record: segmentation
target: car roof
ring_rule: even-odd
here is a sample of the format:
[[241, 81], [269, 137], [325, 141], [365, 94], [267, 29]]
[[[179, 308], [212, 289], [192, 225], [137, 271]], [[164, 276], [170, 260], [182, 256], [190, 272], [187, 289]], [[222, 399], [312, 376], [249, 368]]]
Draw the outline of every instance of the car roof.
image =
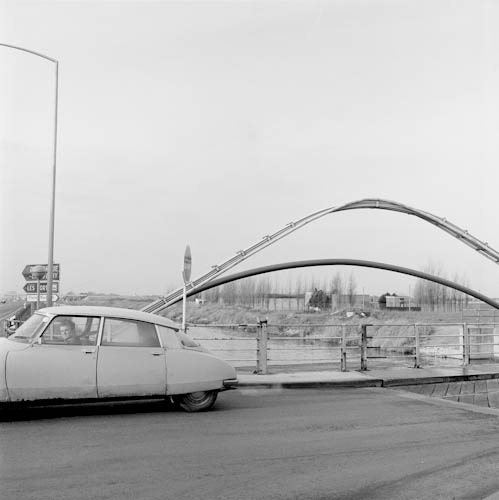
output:
[[98, 306], [79, 306], [70, 305], [66, 306], [57, 306], [44, 308], [37, 311], [44, 314], [57, 315], [86, 316], [104, 316], [117, 318], [132, 319], [156, 324], [176, 329], [180, 329], [180, 325], [169, 319], [158, 315], [132, 309], [114, 307]]

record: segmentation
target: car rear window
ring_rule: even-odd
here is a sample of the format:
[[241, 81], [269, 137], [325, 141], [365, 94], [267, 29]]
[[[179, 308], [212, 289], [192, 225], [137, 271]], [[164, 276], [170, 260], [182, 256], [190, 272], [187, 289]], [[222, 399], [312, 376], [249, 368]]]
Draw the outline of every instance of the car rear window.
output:
[[161, 339], [162, 345], [167, 348], [172, 349], [178, 349], [182, 347], [180, 340], [177, 335], [177, 333], [174, 329], [166, 327], [160, 325], [156, 325]]
[[130, 347], [160, 347], [159, 340], [154, 325], [146, 322], [125, 319], [111, 318], [106, 318], [104, 322], [104, 326], [101, 344], [103, 346]]

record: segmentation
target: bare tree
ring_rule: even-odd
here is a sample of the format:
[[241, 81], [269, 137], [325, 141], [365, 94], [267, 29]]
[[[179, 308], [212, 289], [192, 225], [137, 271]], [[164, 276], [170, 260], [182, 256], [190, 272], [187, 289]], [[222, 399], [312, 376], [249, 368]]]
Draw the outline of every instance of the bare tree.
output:
[[223, 285], [221, 292], [221, 297], [224, 304], [231, 305], [235, 305], [237, 298], [237, 286], [236, 282], [230, 282]]
[[[423, 309], [433, 310], [453, 310], [457, 309], [462, 310], [463, 306], [468, 304], [469, 298], [466, 294], [437, 283], [422, 279], [418, 279], [414, 289], [414, 295], [416, 300]], [[422, 271], [428, 274], [445, 278], [445, 272], [440, 264], [436, 264], [430, 261]], [[457, 283], [468, 286], [466, 277], [459, 277], [456, 273], [452, 279]]]
[[254, 279], [250, 277], [242, 280], [239, 285], [240, 293], [240, 303], [245, 306], [254, 307], [255, 301], [255, 289], [256, 287]]
[[305, 295], [304, 294], [305, 292], [301, 275], [299, 275], [296, 280], [295, 283], [295, 293], [297, 297], [297, 307], [295, 308], [299, 309], [300, 307], [300, 298]]
[[220, 286], [209, 289], [204, 292], [203, 293], [203, 298], [208, 301], [214, 303], [218, 303], [220, 300], [220, 296], [221, 288]]
[[[337, 307], [342, 307], [342, 297], [344, 294], [343, 282], [341, 274], [338, 272], [336, 272], [331, 281], [330, 286], [333, 297], [336, 296], [336, 303]], [[334, 305], [334, 299], [333, 302]]]
[[269, 309], [270, 295], [272, 286], [270, 280], [268, 276], [258, 279], [255, 290], [257, 307]]
[[291, 310], [292, 306], [292, 297], [294, 293], [293, 290], [293, 283], [292, 276], [290, 273], [288, 276], [287, 286], [288, 304], [288, 310]]
[[356, 287], [356, 281], [353, 272], [350, 272], [350, 273], [347, 286], [347, 292], [349, 304], [351, 306], [353, 306], [355, 301]]

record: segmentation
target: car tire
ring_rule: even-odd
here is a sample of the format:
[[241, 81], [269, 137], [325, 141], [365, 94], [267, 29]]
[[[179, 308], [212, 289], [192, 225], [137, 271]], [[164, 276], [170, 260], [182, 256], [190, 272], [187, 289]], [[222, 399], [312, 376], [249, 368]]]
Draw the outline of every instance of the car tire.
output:
[[191, 393], [173, 396], [173, 401], [184, 410], [188, 412], [197, 412], [210, 410], [214, 404], [217, 398], [218, 390], [212, 391], [199, 391]]

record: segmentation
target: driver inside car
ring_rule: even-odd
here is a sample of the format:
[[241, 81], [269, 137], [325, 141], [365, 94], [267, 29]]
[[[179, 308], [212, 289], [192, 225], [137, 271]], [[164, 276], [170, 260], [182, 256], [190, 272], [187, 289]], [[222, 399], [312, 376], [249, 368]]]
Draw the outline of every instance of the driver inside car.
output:
[[76, 334], [74, 325], [69, 323], [65, 323], [61, 325], [59, 330], [64, 343], [67, 344], [81, 344], [80, 338]]

